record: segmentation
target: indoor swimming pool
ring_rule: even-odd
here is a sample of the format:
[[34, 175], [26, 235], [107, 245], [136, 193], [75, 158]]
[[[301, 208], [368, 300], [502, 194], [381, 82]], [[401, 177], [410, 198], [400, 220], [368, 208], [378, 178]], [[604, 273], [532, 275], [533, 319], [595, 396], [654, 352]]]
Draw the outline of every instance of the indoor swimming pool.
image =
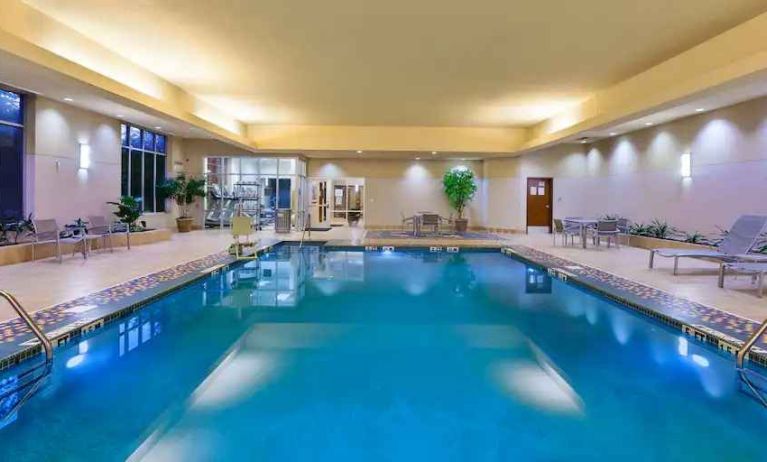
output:
[[[732, 358], [583, 288], [550, 278], [546, 272], [495, 252], [430, 253], [425, 251], [377, 252], [282, 246], [258, 260], [234, 265], [149, 304], [143, 309], [55, 352], [55, 365], [46, 385], [0, 428], [0, 461], [199, 461], [268, 460], [272, 461], [420, 460], [493, 461], [506, 460], [566, 461], [583, 460], [765, 460], [763, 442], [767, 411], [741, 389]], [[0, 381], [8, 389], [24, 364]]]

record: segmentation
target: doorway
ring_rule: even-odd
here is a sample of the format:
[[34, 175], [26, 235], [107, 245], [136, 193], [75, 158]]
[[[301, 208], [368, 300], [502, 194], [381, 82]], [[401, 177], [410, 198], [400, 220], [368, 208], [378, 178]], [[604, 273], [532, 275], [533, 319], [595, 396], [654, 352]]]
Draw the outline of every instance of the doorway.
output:
[[527, 178], [526, 197], [527, 211], [526, 230], [529, 234], [530, 228], [546, 228], [551, 234], [553, 219], [553, 178]]
[[363, 178], [338, 178], [334, 179], [322, 178], [310, 178], [310, 210], [313, 226], [333, 227], [359, 224], [364, 216], [364, 202], [365, 182]]

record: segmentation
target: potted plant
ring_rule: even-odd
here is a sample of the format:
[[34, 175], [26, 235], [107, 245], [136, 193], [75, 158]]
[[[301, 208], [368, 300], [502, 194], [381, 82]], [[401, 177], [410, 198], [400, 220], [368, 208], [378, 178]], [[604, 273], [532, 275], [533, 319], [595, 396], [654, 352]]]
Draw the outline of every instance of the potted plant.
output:
[[137, 199], [131, 196], [122, 196], [119, 202], [107, 202], [108, 204], [117, 206], [117, 211], [113, 213], [119, 220], [121, 223], [125, 224], [127, 230], [132, 232], [137, 230], [136, 221], [141, 217], [141, 208], [140, 199]]
[[180, 216], [176, 219], [179, 232], [187, 232], [191, 231], [193, 220], [190, 214], [190, 205], [195, 202], [196, 197], [205, 197], [205, 180], [200, 178], [188, 178], [182, 174], [176, 178], [167, 180], [158, 186], [158, 190], [164, 198], [174, 199], [179, 206]]
[[466, 167], [456, 167], [444, 173], [443, 182], [444, 190], [450, 205], [458, 212], [458, 217], [455, 221], [455, 231], [461, 233], [466, 231], [468, 227], [468, 220], [463, 217], [464, 209], [473, 198], [477, 188], [474, 178], [474, 173]]

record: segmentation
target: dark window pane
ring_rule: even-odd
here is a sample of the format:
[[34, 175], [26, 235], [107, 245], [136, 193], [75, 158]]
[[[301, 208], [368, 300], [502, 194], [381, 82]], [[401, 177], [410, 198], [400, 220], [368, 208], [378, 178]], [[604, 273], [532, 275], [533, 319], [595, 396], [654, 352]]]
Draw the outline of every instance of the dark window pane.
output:
[[129, 131], [130, 141], [130, 147], [139, 149], [142, 148], [142, 139], [141, 130], [135, 127], [130, 127]]
[[145, 150], [154, 151], [154, 135], [153, 133], [148, 131], [144, 131], [143, 138], [143, 149]]
[[[156, 167], [155, 172], [156, 184], [161, 184], [165, 180], [166, 172], [166, 157], [161, 155], [157, 155], [155, 159], [156, 163], [155, 162]], [[165, 212], [165, 197], [164, 197], [158, 193], [156, 199], [156, 212]]]
[[291, 208], [291, 179], [287, 178], [279, 178], [279, 189], [278, 208]]
[[127, 127], [125, 124], [121, 124], [121, 142], [122, 146], [128, 146], [128, 140]]
[[121, 156], [121, 196], [125, 196], [130, 194], [129, 188], [130, 184], [129, 167], [130, 166], [129, 161], [129, 152], [127, 148], [123, 148]]
[[156, 151], [161, 153], [165, 153], [166, 151], [166, 139], [165, 135], [161, 135], [159, 134], [157, 135], [156, 136]]
[[130, 195], [140, 201], [142, 200], [142, 177], [143, 173], [142, 164], [142, 152], [138, 151], [132, 150], [130, 154], [131, 173], [130, 178]]
[[23, 201], [22, 196], [23, 186], [22, 182], [23, 152], [22, 148], [23, 138], [22, 128], [0, 125], [0, 217], [19, 218], [23, 216]]
[[148, 153], [144, 153], [144, 175], [143, 173], [144, 181], [144, 211], [149, 212], [155, 212], [154, 195], [154, 154]]
[[21, 96], [16, 93], [3, 90], [0, 90], [0, 120], [17, 124], [23, 124], [23, 119], [21, 105]]

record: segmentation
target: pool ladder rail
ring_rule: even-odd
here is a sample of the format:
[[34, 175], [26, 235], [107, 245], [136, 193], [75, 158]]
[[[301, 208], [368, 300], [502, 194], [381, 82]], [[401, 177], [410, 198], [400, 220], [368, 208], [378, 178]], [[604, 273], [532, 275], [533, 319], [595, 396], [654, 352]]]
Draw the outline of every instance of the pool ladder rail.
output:
[[[16, 376], [13, 386], [0, 386], [0, 422], [5, 422], [8, 418], [12, 418], [30, 397], [34, 395], [51, 372], [53, 360], [53, 348], [52, 343], [31, 316], [14, 296], [6, 291], [0, 290], [0, 298], [5, 299], [32, 332], [39, 341], [45, 356], [44, 362]], [[16, 400], [6, 411], [4, 404], [8, 400], [15, 398]], [[22, 397], [18, 399], [18, 393], [25, 391]], [[42, 370], [41, 374], [35, 376], [34, 372]], [[11, 388], [6, 390], [3, 388]]]
[[755, 385], [753, 380], [749, 378], [749, 374], [755, 376], [763, 385], [767, 383], [767, 378], [755, 371], [744, 367], [745, 360], [749, 352], [760, 338], [767, 332], [767, 318], [752, 335], [747, 340], [741, 349], [739, 349], [736, 355], [736, 368], [740, 374], [740, 378], [754, 397], [764, 406], [767, 407], [767, 392], [761, 387]]

